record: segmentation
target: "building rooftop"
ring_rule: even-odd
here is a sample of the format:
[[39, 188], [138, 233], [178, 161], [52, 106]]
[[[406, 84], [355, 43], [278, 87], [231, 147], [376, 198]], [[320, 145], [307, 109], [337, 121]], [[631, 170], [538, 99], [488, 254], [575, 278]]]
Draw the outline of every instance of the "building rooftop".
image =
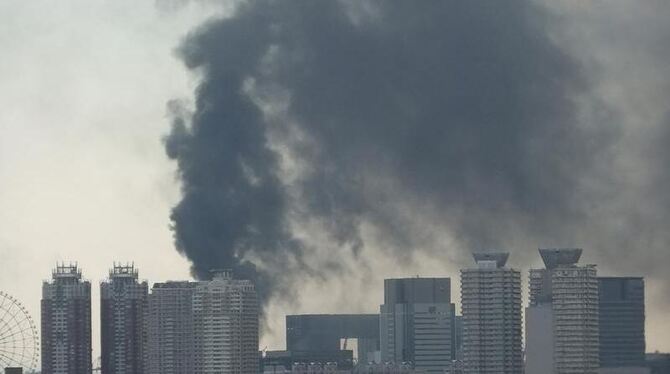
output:
[[545, 265], [547, 269], [553, 269], [561, 265], [572, 265], [576, 264], [579, 260], [582, 253], [582, 249], [578, 248], [550, 248], [544, 249], [540, 248], [539, 252]]
[[509, 252], [476, 252], [472, 254], [477, 264], [484, 261], [489, 262], [495, 262], [497, 267], [501, 268], [505, 266], [509, 257]]
[[127, 263], [124, 265], [120, 263], [114, 263], [113, 268], [109, 272], [109, 278], [131, 278], [138, 279], [138, 269], [134, 268], [134, 263]]
[[81, 271], [78, 267], [76, 263], [71, 263], [67, 265], [64, 263], [56, 264], [56, 268], [52, 271], [52, 275], [53, 279], [72, 278], [77, 279], [81, 279]]

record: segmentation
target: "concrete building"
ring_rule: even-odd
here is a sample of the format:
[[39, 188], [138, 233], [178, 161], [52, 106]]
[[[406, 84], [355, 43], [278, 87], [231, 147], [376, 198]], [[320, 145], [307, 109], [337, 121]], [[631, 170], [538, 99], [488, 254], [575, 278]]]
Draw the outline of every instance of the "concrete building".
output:
[[353, 368], [353, 350], [331, 350], [327, 351], [319, 350], [314, 351], [265, 351], [262, 361], [262, 368], [263, 372], [277, 373], [292, 372], [298, 368], [310, 367], [314, 369], [326, 367], [329, 369], [333, 369], [345, 371], [350, 374]]
[[139, 283], [138, 278], [138, 272], [133, 265], [125, 265], [115, 264], [109, 273], [109, 279], [100, 283], [101, 309], [101, 368], [102, 374], [144, 374], [147, 350], [148, 285], [146, 281]]
[[609, 368], [620, 367], [643, 367], [645, 363], [645, 311], [644, 280], [640, 277], [599, 277], [599, 281], [600, 366]]
[[599, 321], [598, 282], [594, 265], [579, 266], [577, 264], [583, 250], [572, 248], [570, 249], [540, 249], [540, 254], [545, 264], [546, 269], [530, 269], [530, 299], [529, 306], [526, 310], [526, 374], [594, 374], [598, 372], [599, 364]]
[[662, 353], [657, 352], [653, 353], [646, 353], [646, 365], [650, 370], [652, 374], [670, 374], [670, 353]]
[[41, 313], [41, 350], [42, 374], [91, 374], [92, 369], [91, 312], [91, 287], [90, 282], [82, 280], [81, 272], [76, 264], [60, 264], [52, 271], [52, 280], [44, 282], [42, 288]]
[[205, 282], [198, 282], [193, 295], [193, 310], [195, 338], [195, 374], [240, 374], [257, 373], [259, 369], [259, 304], [255, 288], [252, 282], [247, 280], [234, 280], [230, 272], [223, 271], [214, 273], [213, 280]]
[[379, 314], [324, 314], [318, 315], [311, 314], [307, 315], [286, 315], [286, 347], [289, 352], [332, 352], [337, 358], [337, 350], [346, 349], [345, 344], [356, 349], [354, 357], [359, 363], [365, 363], [371, 360], [373, 353], [379, 350]]
[[504, 267], [510, 254], [506, 253], [475, 253], [474, 257], [477, 267], [461, 270], [461, 291], [463, 335], [463, 374], [523, 374], [522, 332], [521, 327], [521, 272]]
[[450, 365], [455, 356], [454, 331], [455, 306], [451, 302], [451, 283], [449, 278], [406, 278], [404, 279], [386, 279], [384, 283], [384, 304], [380, 306], [380, 341], [382, 362], [389, 362], [398, 364], [407, 363], [413, 366], [417, 372], [432, 373], [443, 373]]
[[194, 339], [193, 298], [196, 282], [181, 282], [154, 283], [149, 299], [148, 328], [148, 374], [192, 374], [194, 370]]

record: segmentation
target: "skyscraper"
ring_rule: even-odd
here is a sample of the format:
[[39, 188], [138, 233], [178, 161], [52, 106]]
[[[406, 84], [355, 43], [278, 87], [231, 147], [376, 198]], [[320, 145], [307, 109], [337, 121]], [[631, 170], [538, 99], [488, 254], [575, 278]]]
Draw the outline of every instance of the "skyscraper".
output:
[[640, 277], [598, 277], [599, 284], [600, 344], [600, 367], [643, 367], [645, 363], [645, 316], [644, 293], [644, 280]]
[[546, 269], [530, 269], [530, 302], [526, 312], [526, 374], [596, 374], [599, 366], [599, 341], [598, 282], [594, 265], [580, 266], [576, 264], [581, 256], [582, 249], [540, 249], [540, 254], [545, 264]]
[[451, 302], [451, 286], [449, 278], [408, 278], [404, 279], [385, 279], [384, 284], [384, 304], [380, 306], [380, 341], [382, 362], [410, 363], [417, 369], [427, 373], [443, 373], [450, 365], [455, 355], [454, 332], [454, 306]]
[[175, 282], [157, 283], [153, 285], [149, 298], [148, 335], [148, 374], [194, 374], [194, 355], [193, 296], [197, 282]]
[[51, 282], [45, 281], [42, 287], [41, 314], [42, 354], [42, 374], [90, 374], [92, 369], [91, 352], [91, 289], [90, 282], [82, 280], [81, 272], [75, 264], [66, 265], [62, 264], [53, 269]]
[[463, 334], [463, 365], [465, 374], [521, 374], [523, 370], [521, 319], [521, 288], [520, 271], [505, 268], [509, 253], [474, 253], [476, 268], [461, 270], [461, 291]]
[[247, 280], [234, 280], [230, 271], [218, 271], [213, 273], [213, 280], [204, 282], [199, 282], [195, 289], [193, 300], [194, 327], [196, 339], [195, 344], [195, 374], [215, 374], [222, 373], [239, 374], [256, 373], [259, 369], [259, 328], [259, 305], [254, 284]]
[[138, 272], [133, 265], [125, 265], [115, 264], [109, 273], [109, 279], [100, 284], [101, 300], [101, 366], [102, 374], [145, 374], [147, 339], [147, 332], [146, 327], [148, 307], [148, 285], [146, 281], [139, 283], [138, 278]]

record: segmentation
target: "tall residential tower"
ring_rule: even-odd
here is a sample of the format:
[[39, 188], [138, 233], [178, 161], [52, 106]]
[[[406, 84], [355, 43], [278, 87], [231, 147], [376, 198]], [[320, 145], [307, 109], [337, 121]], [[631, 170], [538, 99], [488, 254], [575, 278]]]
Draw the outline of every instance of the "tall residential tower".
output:
[[91, 340], [91, 287], [90, 282], [82, 280], [81, 272], [75, 264], [66, 265], [61, 263], [52, 271], [52, 280], [43, 282], [41, 306], [42, 374], [91, 374], [92, 368], [91, 353], [92, 349]]
[[218, 271], [213, 273], [213, 280], [198, 283], [195, 289], [193, 297], [193, 309], [195, 338], [195, 374], [217, 374], [221, 373], [240, 374], [257, 373], [259, 369], [259, 304], [254, 284], [248, 280], [236, 280], [232, 278], [232, 273], [228, 271]]
[[193, 295], [197, 283], [184, 281], [176, 282], [172, 281], [164, 283], [155, 283], [149, 296], [148, 337], [148, 361], [147, 374], [194, 374], [194, 343], [193, 312]]
[[102, 374], [144, 374], [147, 351], [147, 333], [146, 329], [148, 302], [148, 285], [146, 281], [139, 283], [138, 278], [138, 272], [133, 265], [114, 264], [109, 273], [109, 279], [100, 284], [101, 300], [101, 366]]
[[461, 270], [461, 291], [463, 334], [463, 372], [467, 374], [523, 374], [522, 334], [521, 329], [521, 272], [504, 267], [510, 254], [506, 253], [475, 253], [474, 257], [477, 267]]
[[526, 374], [596, 374], [599, 367], [599, 324], [598, 283], [595, 265], [577, 266], [582, 250], [575, 248], [562, 248], [560, 249], [539, 249], [546, 269], [530, 269], [530, 299], [529, 306], [526, 310]]

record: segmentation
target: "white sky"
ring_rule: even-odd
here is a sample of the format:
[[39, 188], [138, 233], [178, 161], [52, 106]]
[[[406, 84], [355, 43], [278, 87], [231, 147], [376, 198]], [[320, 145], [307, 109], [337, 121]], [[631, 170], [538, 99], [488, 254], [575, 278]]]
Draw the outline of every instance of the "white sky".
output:
[[94, 357], [98, 356], [98, 282], [104, 277], [114, 261], [136, 261], [141, 277], [153, 280], [189, 279], [188, 264], [174, 249], [169, 228], [169, 209], [178, 200], [178, 185], [174, 179], [175, 165], [165, 157], [160, 138], [169, 130], [165, 106], [168, 99], [191, 96], [195, 81], [171, 52], [184, 34], [213, 11], [196, 3], [177, 10], [159, 10], [152, 1], [116, 0], [58, 1], [1, 1], [0, 3], [0, 136], [0, 289], [21, 299], [38, 324], [41, 281], [48, 278], [56, 261], [77, 260], [93, 287]]
[[[174, 165], [165, 155], [161, 139], [169, 129], [165, 103], [172, 98], [191, 98], [196, 80], [173, 55], [173, 49], [187, 32], [207, 18], [221, 11], [204, 2], [191, 2], [183, 6], [173, 6], [178, 0], [161, 2], [129, 0], [71, 0], [66, 2], [9, 0], [0, 2], [0, 199], [0, 289], [21, 298], [39, 327], [39, 304], [42, 280], [47, 279], [56, 261], [78, 261], [93, 289], [94, 357], [99, 356], [98, 329], [98, 282], [104, 278], [113, 261], [134, 261], [140, 270], [140, 276], [153, 282], [171, 279], [189, 279], [188, 262], [174, 250], [169, 226], [169, 210], [178, 200], [179, 194]], [[350, 305], [339, 305], [317, 298], [306, 298], [300, 307], [302, 311], [323, 312], [338, 310], [373, 312], [383, 290], [377, 288], [372, 295], [358, 292]], [[444, 274], [442, 265], [429, 259], [416, 260], [426, 265], [404, 269], [406, 274], [393, 273], [399, 266], [391, 259], [381, 267], [391, 276], [419, 274], [457, 276], [455, 272]], [[648, 331], [650, 349], [670, 350], [670, 344], [660, 331]], [[329, 294], [329, 287], [323, 284], [307, 284], [304, 290], [307, 295]], [[274, 306], [269, 311], [277, 313], [273, 323], [274, 329], [283, 329], [282, 306]], [[270, 348], [279, 348], [283, 338], [281, 332], [269, 340]], [[454, 283], [452, 293], [457, 296], [458, 284]], [[352, 288], [340, 287], [338, 293]], [[661, 318], [650, 311], [651, 318]]]

